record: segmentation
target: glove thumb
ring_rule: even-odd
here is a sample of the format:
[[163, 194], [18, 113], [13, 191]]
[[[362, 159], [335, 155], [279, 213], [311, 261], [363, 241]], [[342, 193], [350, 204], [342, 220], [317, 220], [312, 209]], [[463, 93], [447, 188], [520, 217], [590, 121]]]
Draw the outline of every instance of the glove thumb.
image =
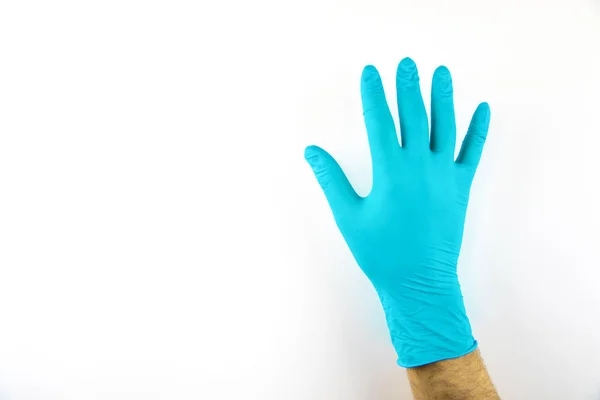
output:
[[333, 157], [324, 150], [317, 146], [308, 146], [305, 150], [305, 158], [311, 167], [317, 180], [324, 192], [330, 206], [335, 216], [337, 213], [342, 212], [350, 206], [356, 203], [360, 198], [353, 188], [339, 165]]

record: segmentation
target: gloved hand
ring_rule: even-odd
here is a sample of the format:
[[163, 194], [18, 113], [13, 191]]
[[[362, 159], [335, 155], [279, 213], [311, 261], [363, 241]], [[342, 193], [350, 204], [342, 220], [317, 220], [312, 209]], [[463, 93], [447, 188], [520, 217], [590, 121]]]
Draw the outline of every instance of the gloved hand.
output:
[[409, 368], [467, 354], [477, 347], [466, 313], [457, 274], [457, 266], [471, 184], [481, 155], [489, 126], [490, 110], [487, 103], [480, 104], [476, 110], [456, 161], [454, 157], [456, 134], [451, 75], [446, 67], [439, 67], [433, 75], [431, 107], [431, 138], [429, 134], [428, 119], [420, 90], [416, 65], [410, 58], [400, 61], [397, 72], [397, 96], [402, 146], [398, 142], [395, 125], [387, 104], [380, 76], [374, 66], [367, 66], [362, 73], [361, 91], [365, 122], [373, 164], [373, 182], [371, 192], [365, 199], [357, 195], [337, 162], [324, 150], [316, 146], [306, 147], [305, 157], [312, 168], [327, 198], [337, 224], [358, 264], [373, 284], [382, 302], [399, 365]]

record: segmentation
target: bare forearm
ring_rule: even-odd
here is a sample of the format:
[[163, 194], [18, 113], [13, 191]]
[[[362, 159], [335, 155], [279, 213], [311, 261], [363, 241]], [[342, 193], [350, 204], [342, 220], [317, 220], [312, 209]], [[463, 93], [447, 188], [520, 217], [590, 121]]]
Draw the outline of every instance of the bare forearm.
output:
[[414, 368], [407, 369], [408, 377], [415, 400], [496, 400], [500, 398], [493, 385], [478, 349], [466, 355], [458, 358], [440, 361]]

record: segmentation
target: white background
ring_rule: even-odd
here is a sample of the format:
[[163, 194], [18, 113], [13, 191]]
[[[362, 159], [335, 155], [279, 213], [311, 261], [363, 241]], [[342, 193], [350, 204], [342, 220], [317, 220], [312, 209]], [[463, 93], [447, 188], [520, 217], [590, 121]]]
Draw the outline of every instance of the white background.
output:
[[336, 156], [361, 195], [369, 192], [371, 167], [359, 96], [359, 77], [364, 64], [378, 66], [395, 113], [394, 70], [402, 57], [411, 56], [418, 64], [427, 105], [432, 71], [445, 63], [453, 73], [459, 133], [463, 135], [477, 103], [488, 100], [492, 109], [492, 126], [473, 189], [459, 271], [472, 327], [495, 383], [504, 399], [600, 399], [600, 256], [599, 249], [600, 205], [600, 4], [597, 0], [419, 1], [382, 0], [240, 1], [5, 1], [0, 2], [0, 399], [345, 399], [406, 399], [411, 397], [404, 370], [397, 366], [378, 299], [348, 251], [303, 155], [304, 145], [319, 144]]

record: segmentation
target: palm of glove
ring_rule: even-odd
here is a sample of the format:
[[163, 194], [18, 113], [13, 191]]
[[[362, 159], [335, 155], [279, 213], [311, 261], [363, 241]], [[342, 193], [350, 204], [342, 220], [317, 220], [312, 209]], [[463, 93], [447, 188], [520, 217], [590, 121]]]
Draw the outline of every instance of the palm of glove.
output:
[[338, 226], [357, 262], [369, 278], [377, 287], [384, 288], [389, 286], [414, 284], [417, 280], [431, 290], [440, 290], [442, 280], [456, 279], [456, 266], [460, 250], [469, 190], [469, 182], [461, 168], [432, 154], [416, 158], [401, 153], [388, 167], [389, 174], [380, 177], [369, 196], [356, 202], [355, 206], [337, 213], [336, 206], [332, 207]]

